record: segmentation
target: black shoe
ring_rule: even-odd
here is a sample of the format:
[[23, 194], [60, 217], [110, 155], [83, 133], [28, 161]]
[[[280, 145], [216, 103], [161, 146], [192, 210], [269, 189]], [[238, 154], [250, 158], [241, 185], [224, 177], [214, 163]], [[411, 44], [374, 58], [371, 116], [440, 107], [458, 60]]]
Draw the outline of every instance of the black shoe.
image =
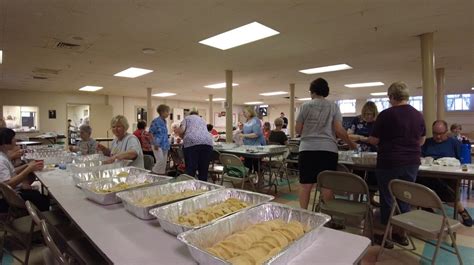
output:
[[345, 225], [340, 223], [337, 223], [333, 221], [331, 221], [326, 224], [326, 227], [331, 228], [337, 230], [343, 230], [345, 229]]
[[[374, 244], [381, 245], [383, 240], [383, 235], [375, 234], [374, 235]], [[391, 242], [388, 239], [385, 241], [384, 248], [390, 249], [393, 249], [394, 247], [393, 243]]]
[[471, 227], [473, 222], [472, 218], [469, 213], [465, 208], [462, 212], [459, 212], [459, 214], [460, 214], [462, 218], [462, 222], [464, 226]]
[[408, 246], [409, 244], [408, 238], [404, 235], [402, 236], [398, 234], [392, 234], [392, 238], [393, 242], [395, 242], [403, 246]]

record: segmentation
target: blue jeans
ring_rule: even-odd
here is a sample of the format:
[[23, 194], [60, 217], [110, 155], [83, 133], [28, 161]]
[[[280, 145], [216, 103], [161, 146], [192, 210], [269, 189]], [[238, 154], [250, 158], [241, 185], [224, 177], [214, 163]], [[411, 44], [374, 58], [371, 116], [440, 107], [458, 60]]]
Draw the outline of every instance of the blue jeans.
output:
[[[411, 182], [415, 182], [417, 176], [419, 165], [412, 165], [408, 166], [403, 166], [395, 168], [387, 169], [376, 169], [376, 175], [378, 184], [378, 188], [380, 193], [381, 215], [381, 224], [387, 224], [389, 218], [392, 205], [392, 199], [389, 190], [389, 185], [390, 181], [394, 179], [398, 179]], [[399, 201], [398, 200], [398, 204], [402, 213], [407, 212], [410, 210], [409, 204]]]
[[213, 147], [209, 145], [196, 145], [189, 147], [183, 148], [184, 158], [185, 158], [186, 174], [191, 175], [189, 176], [195, 177], [196, 173], [196, 169], [198, 172], [198, 179], [203, 181], [207, 181], [208, 175], [209, 166], [211, 158]]

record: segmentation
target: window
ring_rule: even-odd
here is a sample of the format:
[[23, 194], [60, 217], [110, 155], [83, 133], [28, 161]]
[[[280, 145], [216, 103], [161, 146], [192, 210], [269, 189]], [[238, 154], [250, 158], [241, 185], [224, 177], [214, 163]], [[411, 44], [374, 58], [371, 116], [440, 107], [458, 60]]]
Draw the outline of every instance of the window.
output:
[[422, 111], [423, 109], [423, 97], [421, 96], [414, 96], [409, 98], [409, 102], [408, 103], [412, 106], [419, 111]]
[[349, 99], [345, 100], [340, 100], [336, 101], [336, 102], [339, 107], [342, 114], [349, 113], [356, 113], [356, 100], [354, 99]]
[[367, 100], [367, 101], [371, 101], [375, 103], [379, 112], [380, 112], [390, 107], [389, 98], [372, 98]]
[[3, 106], [3, 114], [7, 127], [15, 130], [16, 131], [22, 131], [39, 130], [38, 121], [39, 123], [38, 112], [39, 114], [38, 107], [30, 106]]
[[451, 95], [446, 95], [445, 101], [446, 105], [446, 110], [449, 111], [468, 111], [472, 109], [471, 103], [471, 99], [472, 99], [474, 94], [449, 94]]

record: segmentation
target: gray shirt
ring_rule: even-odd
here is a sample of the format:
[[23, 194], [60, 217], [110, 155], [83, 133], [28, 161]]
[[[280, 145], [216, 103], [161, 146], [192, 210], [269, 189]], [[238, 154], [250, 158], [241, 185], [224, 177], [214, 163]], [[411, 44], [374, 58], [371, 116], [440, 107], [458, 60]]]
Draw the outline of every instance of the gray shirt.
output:
[[122, 140], [118, 140], [116, 137], [112, 142], [110, 150], [111, 150], [111, 155], [116, 155], [116, 154], [132, 150], [136, 151], [138, 156], [135, 159], [130, 165], [136, 167], [140, 168], [144, 168], [144, 164], [143, 153], [140, 142], [139, 141], [137, 137], [131, 134], [127, 133], [126, 134]]
[[337, 153], [338, 151], [334, 127], [332, 122], [337, 121], [342, 122], [342, 116], [339, 108], [336, 103], [323, 99], [317, 98], [305, 103], [300, 107], [300, 111], [296, 121], [303, 124], [303, 129], [301, 135], [301, 139], [299, 151], [328, 151]]

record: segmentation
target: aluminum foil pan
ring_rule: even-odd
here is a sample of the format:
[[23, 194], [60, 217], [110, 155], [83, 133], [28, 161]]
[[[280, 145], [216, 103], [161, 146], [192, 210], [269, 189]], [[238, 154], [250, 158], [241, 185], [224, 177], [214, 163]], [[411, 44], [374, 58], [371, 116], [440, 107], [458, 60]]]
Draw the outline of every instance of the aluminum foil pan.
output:
[[119, 168], [127, 167], [132, 161], [133, 160], [118, 160], [112, 163], [108, 164], [104, 164], [103, 161], [99, 160], [91, 160], [89, 161], [78, 162], [71, 164], [68, 165], [68, 169], [73, 173], [85, 173], [95, 171], [101, 171]]
[[91, 154], [87, 155], [83, 155], [74, 157], [72, 161], [73, 164], [79, 163], [87, 161], [101, 161], [107, 159], [105, 158], [107, 157], [102, 154]]
[[286, 205], [275, 203], [265, 203], [244, 211], [228, 216], [200, 229], [192, 230], [187, 231], [178, 235], [178, 239], [187, 245], [191, 255], [200, 264], [229, 264], [229, 263], [205, 251], [205, 249], [224, 239], [233, 233], [244, 229], [254, 224], [275, 219], [281, 219], [287, 222], [295, 220], [301, 222], [305, 227], [306, 233], [301, 237], [283, 249], [277, 254], [263, 264], [287, 264], [296, 256], [313, 243], [317, 239], [319, 230], [324, 224], [330, 220], [329, 216], [325, 214], [313, 212], [302, 209], [297, 209]]
[[173, 178], [166, 176], [153, 175], [153, 174], [144, 172], [140, 174], [121, 177], [117, 177], [102, 179], [79, 183], [78, 186], [82, 189], [85, 194], [87, 198], [100, 204], [105, 205], [113, 204], [118, 203], [122, 200], [115, 195], [119, 191], [105, 193], [98, 192], [95, 190], [102, 189], [109, 189], [121, 183], [125, 183], [131, 186], [123, 189], [121, 191], [139, 188], [147, 185], [167, 183]]
[[[122, 167], [122, 162], [117, 162], [110, 164], [105, 165], [101, 165], [94, 167], [86, 167], [82, 168], [80, 167], [73, 169], [72, 164], [70, 168], [73, 173], [72, 175], [72, 179], [76, 185], [80, 183], [85, 182], [102, 179], [112, 178], [117, 177], [118, 174], [125, 172], [130, 176], [134, 176], [150, 174], [150, 171], [141, 168], [133, 167]], [[80, 164], [85, 166], [97, 163], [96, 162], [92, 162], [88, 164], [88, 161]]]
[[188, 181], [183, 181], [161, 185], [154, 185], [149, 187], [131, 190], [118, 193], [117, 195], [122, 201], [125, 207], [129, 212], [138, 217], [146, 220], [150, 219], [154, 219], [156, 217], [149, 213], [150, 209], [175, 202], [176, 201], [183, 200], [187, 198], [184, 198], [177, 200], [159, 204], [152, 205], [144, 207], [139, 205], [136, 205], [136, 201], [149, 196], [165, 195], [169, 194], [178, 193], [182, 192], [186, 190], [193, 190], [204, 189], [208, 191], [224, 188], [222, 186], [206, 182], [195, 180], [186, 180]]
[[[255, 206], [262, 203], [268, 202], [274, 199], [274, 196], [243, 190], [235, 189], [222, 189], [207, 193], [203, 195], [188, 199], [161, 207], [152, 209], [150, 210], [150, 214], [157, 217], [163, 230], [170, 233], [170, 234], [177, 235], [185, 231], [202, 227], [210, 224], [224, 217]], [[189, 226], [180, 224], [176, 221], [180, 215], [184, 215], [198, 211], [198, 210], [206, 208], [212, 205], [226, 201], [226, 200], [230, 198], [238, 199], [248, 204], [249, 206], [238, 211], [224, 215], [209, 222], [208, 223], [194, 226]]]

